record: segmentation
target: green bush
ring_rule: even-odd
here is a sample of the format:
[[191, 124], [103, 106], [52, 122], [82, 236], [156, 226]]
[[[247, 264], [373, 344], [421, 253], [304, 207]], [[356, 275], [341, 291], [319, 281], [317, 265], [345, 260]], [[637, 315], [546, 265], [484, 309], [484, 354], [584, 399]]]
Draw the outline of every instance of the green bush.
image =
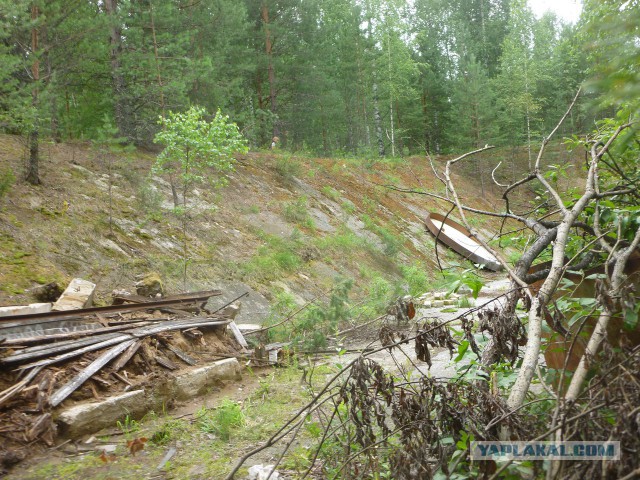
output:
[[299, 162], [295, 160], [289, 155], [282, 155], [276, 159], [275, 170], [278, 174], [281, 177], [285, 180], [290, 181], [295, 177], [299, 176], [301, 171], [301, 166]]
[[307, 199], [306, 195], [290, 202], [286, 202], [283, 207], [283, 215], [286, 220], [309, 228], [313, 228], [313, 221], [308, 212]]
[[422, 265], [418, 264], [414, 264], [410, 266], [401, 266], [401, 270], [403, 277], [409, 288], [409, 294], [413, 296], [417, 296], [429, 290], [430, 288], [430, 280], [426, 272], [427, 272], [426, 268]]
[[0, 171], [0, 199], [2, 199], [8, 192], [14, 183], [15, 181], [15, 176], [11, 168], [7, 168]]
[[293, 329], [295, 333], [294, 343], [299, 345], [308, 350], [317, 350], [326, 348], [327, 344], [327, 336], [336, 333], [341, 322], [351, 319], [351, 311], [348, 300], [349, 293], [353, 285], [352, 279], [341, 279], [336, 282], [328, 305], [315, 305], [306, 310], [295, 323]]
[[328, 185], [324, 185], [321, 189], [322, 194], [328, 198], [332, 200], [337, 202], [340, 198], [341, 197], [340, 192]]
[[163, 201], [163, 197], [162, 193], [151, 185], [151, 182], [145, 182], [138, 185], [136, 192], [136, 197], [139, 209], [149, 217], [155, 220], [160, 220], [162, 217], [162, 211], [161, 206]]
[[303, 248], [303, 242], [299, 236], [299, 232], [294, 231], [290, 238], [282, 238], [270, 235], [265, 235], [262, 237], [265, 242], [265, 244], [258, 248], [254, 256], [248, 261], [241, 265], [240, 270], [244, 277], [252, 279], [258, 282], [271, 280], [284, 273], [289, 273], [294, 271], [302, 265], [303, 261], [298, 253]]
[[245, 423], [245, 417], [240, 406], [235, 402], [225, 399], [220, 406], [214, 410], [210, 409], [202, 408], [197, 412], [196, 417], [198, 421], [198, 425], [201, 430], [206, 433], [212, 433], [218, 435], [222, 440], [227, 441], [230, 439], [231, 433], [234, 428], [242, 427]]

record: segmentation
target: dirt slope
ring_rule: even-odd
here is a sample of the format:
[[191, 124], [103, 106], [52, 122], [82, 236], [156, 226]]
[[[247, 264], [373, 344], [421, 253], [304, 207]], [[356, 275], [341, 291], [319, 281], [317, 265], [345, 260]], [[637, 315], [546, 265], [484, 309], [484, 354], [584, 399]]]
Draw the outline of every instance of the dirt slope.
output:
[[[239, 160], [227, 186], [217, 191], [202, 184], [194, 193], [185, 237], [180, 220], [173, 212], [171, 190], [167, 180], [149, 175], [154, 155], [142, 151], [116, 157], [99, 153], [87, 143], [43, 144], [41, 170], [43, 185], [34, 187], [19, 180], [25, 157], [24, 145], [16, 137], [0, 136], [0, 174], [5, 175], [10, 168], [18, 179], [0, 202], [0, 305], [34, 302], [29, 292], [34, 286], [56, 280], [63, 284], [76, 275], [98, 283], [97, 303], [108, 303], [113, 288], [131, 288], [135, 275], [158, 270], [172, 292], [243, 282], [273, 300], [284, 292], [299, 303], [331, 287], [338, 276], [355, 279], [355, 294], [371, 293], [376, 283], [410, 287], [436, 279], [433, 241], [420, 222], [427, 210], [445, 211], [445, 205], [425, 196], [399, 194], [381, 186], [388, 184], [422, 188], [443, 194], [444, 189], [424, 157], [392, 162], [312, 158], [272, 152], [253, 152]], [[462, 197], [478, 208], [490, 208], [498, 203], [495, 193], [473, 167], [465, 167], [463, 175], [455, 177]], [[498, 222], [473, 217], [474, 225], [489, 236], [499, 228]], [[455, 254], [444, 252], [443, 261], [460, 261]], [[485, 198], [481, 197], [479, 180], [485, 185]], [[493, 157], [484, 157], [487, 164], [493, 163]], [[184, 275], [185, 259], [187, 263], [186, 283]]]

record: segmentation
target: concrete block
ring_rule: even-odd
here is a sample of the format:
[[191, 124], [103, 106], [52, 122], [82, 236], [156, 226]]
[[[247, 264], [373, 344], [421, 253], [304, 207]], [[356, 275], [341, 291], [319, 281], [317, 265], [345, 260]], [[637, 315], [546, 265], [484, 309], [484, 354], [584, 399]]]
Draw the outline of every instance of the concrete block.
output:
[[79, 278], [75, 278], [70, 283], [61, 296], [54, 304], [52, 308], [53, 311], [63, 311], [79, 309], [91, 306], [96, 285], [93, 283]]
[[145, 390], [136, 390], [109, 398], [103, 401], [79, 404], [62, 411], [57, 418], [60, 434], [64, 436], [75, 437], [94, 432], [103, 428], [115, 426], [117, 421], [128, 415], [132, 417], [139, 417], [145, 414], [149, 408], [145, 398]]
[[175, 397], [179, 399], [186, 399], [206, 392], [207, 388], [212, 386], [222, 380], [232, 380], [239, 379], [241, 367], [236, 358], [229, 358], [201, 367], [193, 368], [183, 372], [176, 376], [174, 384], [175, 390]]
[[0, 307], [0, 317], [4, 317], [8, 316], [28, 314], [47, 313], [51, 311], [52, 307], [52, 303], [33, 303], [33, 304], [18, 306], [14, 306]]

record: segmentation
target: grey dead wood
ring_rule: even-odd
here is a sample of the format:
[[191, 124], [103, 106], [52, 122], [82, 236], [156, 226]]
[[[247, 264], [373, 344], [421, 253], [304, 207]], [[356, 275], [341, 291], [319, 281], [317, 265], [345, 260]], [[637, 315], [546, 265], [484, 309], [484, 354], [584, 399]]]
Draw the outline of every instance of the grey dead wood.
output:
[[197, 364], [197, 361], [182, 350], [177, 347], [174, 346], [169, 343], [165, 343], [165, 346], [173, 353], [179, 358], [187, 364], [192, 366]]
[[123, 368], [135, 354], [141, 346], [142, 342], [141, 340], [137, 340], [124, 351], [120, 356], [114, 363], [112, 367], [113, 372], [117, 372]]
[[56, 407], [58, 405], [85, 382], [101, 369], [105, 365], [134, 343], [136, 341], [132, 339], [118, 344], [102, 354], [97, 358], [86, 368], [60, 389], [53, 393], [50, 400], [52, 407]]
[[155, 358], [156, 362], [163, 367], [166, 368], [170, 370], [174, 370], [178, 369], [178, 366], [173, 362], [167, 358], [161, 355], [156, 355]]

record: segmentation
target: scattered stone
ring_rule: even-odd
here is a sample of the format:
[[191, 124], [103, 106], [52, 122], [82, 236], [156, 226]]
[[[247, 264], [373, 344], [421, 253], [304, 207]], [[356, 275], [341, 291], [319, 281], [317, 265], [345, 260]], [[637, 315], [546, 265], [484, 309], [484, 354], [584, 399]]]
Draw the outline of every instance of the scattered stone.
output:
[[240, 378], [240, 371], [241, 367], [236, 358], [228, 358], [203, 367], [193, 368], [182, 373], [176, 377], [174, 385], [175, 389], [174, 394], [176, 399], [186, 399], [206, 392], [206, 390], [220, 380], [228, 380]]
[[159, 274], [155, 272], [151, 272], [142, 276], [139, 280], [135, 285], [137, 294], [146, 297], [164, 297], [164, 287], [161, 279]]
[[117, 445], [111, 444], [104, 444], [106, 445], [102, 445], [96, 446], [96, 450], [101, 451], [107, 454], [115, 453], [117, 449]]
[[250, 467], [248, 471], [249, 475], [249, 480], [265, 480], [268, 478], [275, 480], [279, 478], [280, 473], [274, 470], [274, 465], [266, 465], [258, 464]]

